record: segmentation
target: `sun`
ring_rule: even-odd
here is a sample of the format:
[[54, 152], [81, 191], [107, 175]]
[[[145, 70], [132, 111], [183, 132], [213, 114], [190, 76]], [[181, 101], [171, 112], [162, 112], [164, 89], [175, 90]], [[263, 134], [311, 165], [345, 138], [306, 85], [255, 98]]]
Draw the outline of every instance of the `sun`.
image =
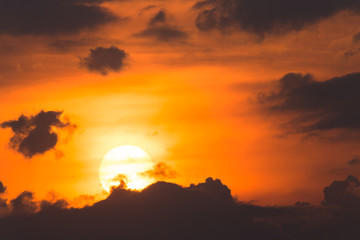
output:
[[153, 183], [153, 179], [148, 178], [144, 177], [142, 173], [153, 168], [153, 162], [149, 154], [142, 149], [138, 147], [130, 145], [123, 145], [115, 148], [111, 150], [106, 154], [102, 160], [99, 170], [99, 175], [101, 183], [103, 187], [106, 191], [110, 192], [111, 188], [118, 186], [123, 179], [125, 181], [128, 189], [136, 190], [140, 190], [144, 188]]

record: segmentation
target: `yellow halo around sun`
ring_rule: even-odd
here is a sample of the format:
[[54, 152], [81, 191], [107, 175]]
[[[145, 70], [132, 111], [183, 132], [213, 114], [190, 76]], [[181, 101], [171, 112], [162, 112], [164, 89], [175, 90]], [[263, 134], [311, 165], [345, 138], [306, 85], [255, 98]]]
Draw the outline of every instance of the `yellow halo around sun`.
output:
[[99, 175], [101, 183], [103, 187], [106, 191], [110, 192], [111, 188], [118, 186], [121, 182], [121, 180], [125, 180], [128, 189], [136, 190], [140, 190], [144, 188], [153, 183], [153, 179], [148, 178], [141, 174], [153, 168], [153, 163], [150, 156], [142, 149], [138, 147], [130, 145], [122, 145], [111, 150], [106, 154], [102, 160], [99, 170]]

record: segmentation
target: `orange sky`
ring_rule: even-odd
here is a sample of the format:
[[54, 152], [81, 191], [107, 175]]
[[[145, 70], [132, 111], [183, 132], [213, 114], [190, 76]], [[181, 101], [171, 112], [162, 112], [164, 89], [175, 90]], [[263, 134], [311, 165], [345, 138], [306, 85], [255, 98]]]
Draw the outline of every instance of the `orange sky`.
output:
[[[359, 154], [359, 139], [327, 140], [323, 138], [307, 138], [305, 134], [286, 134], [281, 124], [288, 120], [289, 115], [265, 113], [256, 102], [256, 97], [259, 92], [272, 90], [275, 81], [290, 72], [312, 73], [319, 82], [359, 70], [360, 53], [346, 58], [345, 53], [360, 48], [352, 39], [359, 30], [360, 16], [343, 11], [298, 31], [290, 31], [282, 35], [270, 35], [263, 38], [244, 31], [199, 31], [194, 24], [198, 11], [190, 8], [197, 2], [180, 0], [164, 1], [129, 1], [107, 2], [102, 5], [123, 18], [119, 20], [103, 25], [91, 30], [83, 30], [70, 34], [61, 33], [54, 35], [22, 35], [0, 34], [0, 122], [17, 119], [21, 114], [31, 116], [43, 110], [63, 111], [65, 116], [78, 126], [73, 133], [61, 132], [55, 149], [28, 159], [8, 146], [12, 133], [10, 128], [0, 130], [0, 180], [8, 186], [7, 196], [11, 198], [25, 190], [34, 191], [39, 199], [46, 198], [51, 191], [70, 200], [82, 195], [104, 195], [99, 179], [98, 171], [101, 160], [108, 151], [119, 145], [136, 145], [146, 150], [155, 162], [165, 162], [178, 173], [176, 179], [168, 180], [183, 185], [200, 182], [209, 177], [220, 178], [241, 201], [255, 201], [260, 204], [289, 204], [299, 201], [320, 202], [322, 188], [335, 178], [343, 178], [349, 174], [360, 175], [360, 167], [347, 165], [347, 161]], [[79, 59], [88, 55], [91, 48], [112, 46], [125, 50], [128, 55], [126, 65], [119, 71], [104, 75], [79, 67]], [[188, 33], [185, 39], [168, 41], [133, 36], [146, 28], [149, 20], [161, 10], [165, 11], [169, 25]], [[55, 41], [70, 41], [74, 44], [61, 49], [54, 47]], [[141, 11], [146, 7], [154, 5], [150, 9]]]

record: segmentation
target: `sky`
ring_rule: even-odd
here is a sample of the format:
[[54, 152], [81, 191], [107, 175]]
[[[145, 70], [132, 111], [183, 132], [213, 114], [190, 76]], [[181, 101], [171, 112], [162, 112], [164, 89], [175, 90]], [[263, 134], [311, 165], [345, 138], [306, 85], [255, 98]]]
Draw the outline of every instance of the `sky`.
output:
[[[206, 214], [221, 218], [226, 211], [234, 213], [227, 221], [234, 223], [234, 217], [250, 229], [261, 229], [274, 239], [298, 239], [286, 223], [289, 215], [295, 215], [297, 231], [302, 219], [312, 219], [321, 225], [300, 227], [313, 230], [310, 235], [319, 237], [318, 226], [331, 228], [333, 222], [345, 223], [358, 216], [349, 215], [345, 208], [342, 220], [326, 217], [338, 213], [330, 205], [359, 207], [360, 149], [360, 69], [360, 3], [356, 0], [293, 0], [71, 0], [0, 0], [0, 202], [3, 225], [0, 229], [10, 236], [15, 223], [27, 224], [21, 216], [29, 214], [38, 224], [43, 224], [54, 214], [60, 214], [60, 222], [79, 214], [79, 221], [85, 221], [89, 213], [97, 216], [103, 211], [110, 213], [108, 221], [117, 217], [108, 209], [115, 208], [117, 213], [125, 211], [120, 205], [127, 203], [132, 210], [154, 200], [163, 193], [168, 208], [178, 205], [180, 209], [203, 204], [195, 218], [204, 224]], [[152, 158], [154, 169], [148, 171], [155, 181], [162, 181], [142, 191], [125, 190], [123, 185], [108, 194], [99, 180], [99, 167], [104, 156], [112, 149], [121, 145], [133, 145], [144, 149]], [[39, 235], [35, 226], [29, 234], [36, 240], [49, 235]], [[178, 223], [174, 222], [162, 237], [167, 238]], [[232, 224], [224, 226], [214, 221], [232, 236]], [[170, 192], [179, 197], [179, 202], [168, 200]], [[245, 239], [253, 233], [244, 230], [239, 236]], [[236, 218], [239, 211], [245, 211], [244, 220]], [[146, 212], [136, 212], [133, 216], [145, 218]], [[219, 212], [208, 212], [214, 205], [219, 207]], [[102, 231], [115, 231], [110, 224]], [[192, 214], [186, 212], [179, 217], [187, 218]], [[351, 240], [351, 228], [347, 233]]]

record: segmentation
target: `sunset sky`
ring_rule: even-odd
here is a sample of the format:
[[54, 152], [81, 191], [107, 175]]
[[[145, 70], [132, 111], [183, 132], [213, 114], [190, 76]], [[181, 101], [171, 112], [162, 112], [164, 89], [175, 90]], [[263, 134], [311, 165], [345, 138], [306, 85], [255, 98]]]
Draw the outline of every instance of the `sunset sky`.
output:
[[112, 149], [121, 145], [132, 145], [142, 148], [150, 155], [154, 165], [161, 163], [173, 173], [154, 180], [164, 180], [184, 186], [205, 181], [209, 177], [221, 179], [239, 201], [256, 203], [261, 206], [291, 204], [301, 201], [319, 204], [323, 198], [323, 189], [335, 180], [343, 180], [349, 175], [360, 177], [360, 64], [360, 5], [358, 1], [319, 1], [182, 0], [0, 0], [0, 153], [0, 180], [7, 188], [5, 197], [11, 200], [24, 191], [33, 192], [36, 199], [62, 198], [72, 202], [85, 196], [103, 200], [107, 195], [99, 180], [99, 167], [104, 156]]

